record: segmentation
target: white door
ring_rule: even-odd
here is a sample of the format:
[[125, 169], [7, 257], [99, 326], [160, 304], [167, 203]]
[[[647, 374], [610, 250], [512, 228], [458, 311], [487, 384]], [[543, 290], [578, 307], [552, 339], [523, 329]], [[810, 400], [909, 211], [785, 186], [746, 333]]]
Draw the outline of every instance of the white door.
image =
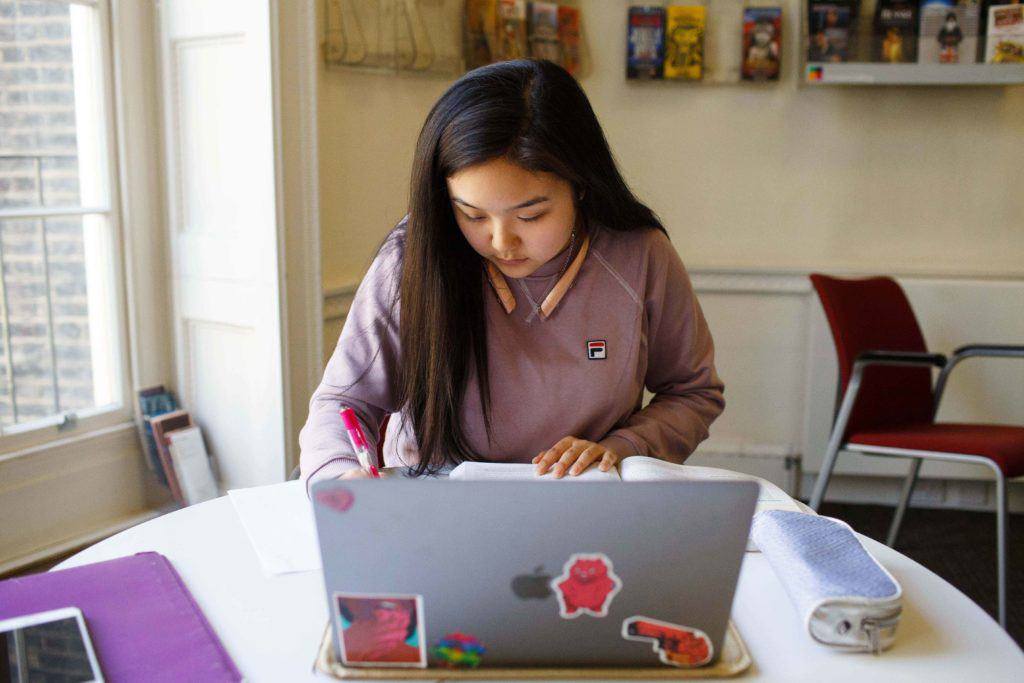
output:
[[279, 223], [276, 203], [275, 155], [270, 0], [161, 0], [160, 30], [168, 210], [173, 282], [173, 315], [178, 394], [203, 429], [207, 445], [219, 468], [224, 489], [282, 481], [287, 469], [282, 371], [281, 310], [282, 296], [278, 249]]

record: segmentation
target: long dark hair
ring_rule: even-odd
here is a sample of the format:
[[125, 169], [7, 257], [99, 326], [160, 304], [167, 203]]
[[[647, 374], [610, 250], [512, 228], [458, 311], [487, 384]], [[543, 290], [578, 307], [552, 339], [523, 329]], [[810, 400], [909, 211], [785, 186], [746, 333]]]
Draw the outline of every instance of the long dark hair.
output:
[[406, 238], [398, 297], [400, 301], [400, 404], [412, 422], [421, 461], [410, 470], [417, 475], [436, 471], [446, 464], [481, 459], [468, 442], [461, 418], [469, 378], [476, 372], [487, 438], [491, 440], [490, 397], [484, 304], [484, 262], [458, 230], [445, 179], [468, 167], [502, 157], [529, 171], [552, 173], [571, 183], [578, 221], [585, 229], [597, 225], [619, 231], [664, 228], [657, 216], [634, 196], [620, 174], [602, 130], [582, 88], [568, 72], [550, 61], [516, 60], [484, 66], [462, 76], [441, 97], [430, 112], [419, 135], [412, 168]]

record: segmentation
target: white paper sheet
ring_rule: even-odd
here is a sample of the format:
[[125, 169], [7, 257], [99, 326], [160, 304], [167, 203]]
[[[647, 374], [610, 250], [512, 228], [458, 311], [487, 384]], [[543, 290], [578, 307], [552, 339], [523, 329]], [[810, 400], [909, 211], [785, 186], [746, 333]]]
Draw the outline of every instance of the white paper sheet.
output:
[[229, 490], [228, 495], [255, 550], [265, 575], [269, 577], [288, 573], [312, 571], [322, 567], [311, 503], [306, 496], [303, 481], [297, 480], [286, 483], [241, 489]]
[[169, 441], [169, 452], [177, 478], [187, 505], [190, 505], [219, 497], [219, 491], [211, 469], [209, 457], [199, 427], [195, 426], [169, 432], [166, 437]]

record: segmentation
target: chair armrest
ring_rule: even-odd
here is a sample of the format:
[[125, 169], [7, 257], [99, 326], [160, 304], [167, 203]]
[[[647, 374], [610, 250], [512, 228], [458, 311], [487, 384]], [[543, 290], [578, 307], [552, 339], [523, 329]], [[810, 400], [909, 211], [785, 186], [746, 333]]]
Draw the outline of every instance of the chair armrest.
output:
[[993, 357], [1015, 357], [1024, 358], [1024, 345], [984, 344], [973, 344], [964, 346], [955, 350], [952, 359], [958, 361], [970, 357], [978, 356]]
[[947, 362], [946, 356], [942, 354], [922, 352], [872, 350], [863, 352], [856, 357], [854, 365], [855, 369], [859, 366], [864, 367], [870, 365], [927, 365], [941, 368], [945, 366]]
[[955, 350], [948, 363], [941, 371], [935, 385], [935, 410], [936, 414], [947, 384], [949, 376], [953, 369], [962, 361], [972, 357], [987, 357], [1024, 358], [1024, 345], [978, 344], [973, 344], [960, 347]]

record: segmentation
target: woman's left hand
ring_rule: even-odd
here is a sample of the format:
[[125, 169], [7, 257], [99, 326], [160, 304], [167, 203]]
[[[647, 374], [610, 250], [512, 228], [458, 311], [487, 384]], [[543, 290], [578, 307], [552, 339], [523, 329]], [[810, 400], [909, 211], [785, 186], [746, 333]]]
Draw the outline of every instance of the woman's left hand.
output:
[[619, 455], [609, 448], [594, 442], [569, 436], [558, 441], [553, 447], [540, 453], [531, 462], [537, 466], [536, 471], [538, 476], [550, 471], [555, 478], [560, 478], [567, 473], [574, 476], [582, 473], [596, 461], [601, 471], [609, 471], [621, 459]]

